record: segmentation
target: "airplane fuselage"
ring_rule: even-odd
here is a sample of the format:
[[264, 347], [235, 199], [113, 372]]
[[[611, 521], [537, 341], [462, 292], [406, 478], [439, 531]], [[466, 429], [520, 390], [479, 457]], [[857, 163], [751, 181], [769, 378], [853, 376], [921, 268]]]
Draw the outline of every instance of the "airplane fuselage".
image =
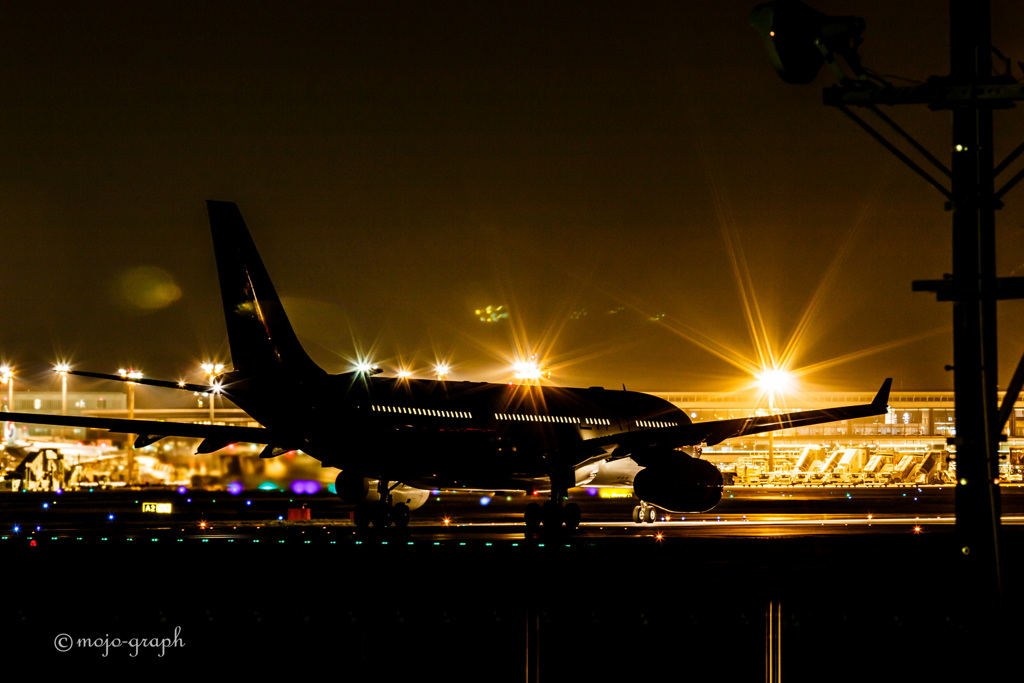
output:
[[353, 374], [318, 377], [293, 386], [254, 386], [247, 380], [225, 382], [225, 395], [272, 431], [302, 435], [301, 449], [328, 466], [359, 472], [368, 478], [389, 479], [427, 488], [542, 489], [552, 468], [575, 469], [609, 457], [615, 447], [614, 436], [635, 430], [689, 424], [689, 416], [665, 400], [638, 392], [523, 385], [388, 378]]

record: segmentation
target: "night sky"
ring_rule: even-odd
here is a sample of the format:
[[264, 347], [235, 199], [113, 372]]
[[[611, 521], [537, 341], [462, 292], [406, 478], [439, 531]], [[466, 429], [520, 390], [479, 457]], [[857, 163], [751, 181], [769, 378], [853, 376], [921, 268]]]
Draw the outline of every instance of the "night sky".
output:
[[[813, 86], [788, 86], [776, 76], [747, 18], [754, 2], [176, 2], [32, 2], [0, 9], [0, 217], [3, 241], [0, 353], [35, 388], [57, 387], [43, 372], [60, 356], [79, 369], [104, 372], [132, 364], [153, 377], [199, 379], [198, 361], [228, 356], [204, 199], [237, 201], [306, 349], [330, 372], [345, 371], [361, 352], [391, 372], [402, 362], [425, 377], [436, 356], [454, 363], [453, 379], [506, 380], [513, 350], [538, 353], [550, 363], [553, 383], [657, 391], [734, 389], [751, 377], [724, 357], [758, 358], [745, 309], [758, 308], [765, 337], [778, 354], [798, 331], [802, 340], [791, 366], [819, 368], [801, 378], [805, 388], [873, 391], [889, 375], [898, 391], [951, 388], [950, 305], [911, 290], [911, 280], [939, 278], [950, 269], [950, 219], [941, 196], [840, 114], [820, 103], [827, 72]], [[877, 72], [919, 81], [948, 71], [948, 25], [945, 2], [812, 2], [823, 12], [865, 17], [864, 64]], [[999, 216], [999, 275], [1022, 275], [1024, 216], [1019, 187]], [[941, 157], [947, 160], [949, 116], [916, 105], [888, 112]], [[994, 42], [1011, 60], [1024, 60], [1024, 5], [994, 1]], [[1000, 304], [1003, 381], [1024, 348], [1021, 303]], [[999, 160], [1021, 140], [1020, 114], [998, 113]], [[484, 324], [474, 311], [502, 305], [510, 317]]]

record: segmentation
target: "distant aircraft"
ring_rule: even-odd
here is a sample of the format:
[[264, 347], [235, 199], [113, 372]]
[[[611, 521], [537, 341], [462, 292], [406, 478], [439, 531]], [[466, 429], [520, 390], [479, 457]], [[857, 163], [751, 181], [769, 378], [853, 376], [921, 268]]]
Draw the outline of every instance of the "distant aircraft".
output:
[[[630, 459], [639, 469], [631, 481], [639, 503], [633, 519], [654, 521], [655, 507], [676, 512], [701, 512], [713, 508], [722, 498], [723, 478], [716, 466], [700, 458], [700, 449], [733, 437], [886, 413], [891, 379], [885, 380], [871, 404], [692, 424], [686, 413], [660, 397], [628, 391], [395, 378], [359, 371], [330, 375], [313, 362], [300, 344], [236, 204], [207, 201], [233, 368], [221, 376], [217, 389], [264, 428], [73, 416], [0, 413], [0, 420], [93, 428], [138, 435], [133, 446], [143, 447], [169, 436], [202, 438], [196, 453], [209, 453], [239, 441], [266, 445], [260, 457], [272, 457], [298, 449], [339, 470], [335, 490], [344, 501], [355, 504], [354, 520], [358, 526], [408, 525], [410, 512], [424, 503], [432, 489], [453, 490], [550, 492], [544, 504], [528, 503], [524, 516], [528, 529], [578, 527], [581, 513], [578, 505], [567, 501], [569, 488], [593, 476], [595, 464]], [[130, 381], [148, 385], [210, 393], [212, 386], [142, 378]], [[126, 381], [117, 375], [72, 371], [80, 375]]]

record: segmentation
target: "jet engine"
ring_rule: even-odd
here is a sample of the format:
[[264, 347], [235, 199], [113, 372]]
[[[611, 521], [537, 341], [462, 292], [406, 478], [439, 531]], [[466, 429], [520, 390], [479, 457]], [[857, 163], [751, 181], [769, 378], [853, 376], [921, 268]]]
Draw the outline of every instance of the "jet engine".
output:
[[[336, 493], [344, 502], [354, 504], [365, 502], [377, 502], [380, 498], [377, 488], [378, 480], [360, 476], [354, 472], [341, 471], [338, 475], [335, 484]], [[405, 503], [411, 511], [419, 508], [429, 499], [430, 491], [411, 487], [401, 484], [391, 490], [392, 504]]]
[[681, 452], [673, 451], [669, 454], [662, 452], [654, 462], [638, 472], [634, 477], [633, 486], [635, 495], [643, 501], [672, 512], [703, 512], [711, 509], [721, 500], [723, 493], [723, 477], [717, 467], [707, 461], [692, 457]]

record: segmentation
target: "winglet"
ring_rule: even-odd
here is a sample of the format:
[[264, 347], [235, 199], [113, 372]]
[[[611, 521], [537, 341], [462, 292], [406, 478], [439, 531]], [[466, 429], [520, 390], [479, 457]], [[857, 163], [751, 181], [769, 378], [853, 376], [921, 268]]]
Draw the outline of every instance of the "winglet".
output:
[[872, 401], [872, 405], [878, 407], [887, 407], [889, 396], [892, 384], [892, 377], [885, 379], [882, 385]]

